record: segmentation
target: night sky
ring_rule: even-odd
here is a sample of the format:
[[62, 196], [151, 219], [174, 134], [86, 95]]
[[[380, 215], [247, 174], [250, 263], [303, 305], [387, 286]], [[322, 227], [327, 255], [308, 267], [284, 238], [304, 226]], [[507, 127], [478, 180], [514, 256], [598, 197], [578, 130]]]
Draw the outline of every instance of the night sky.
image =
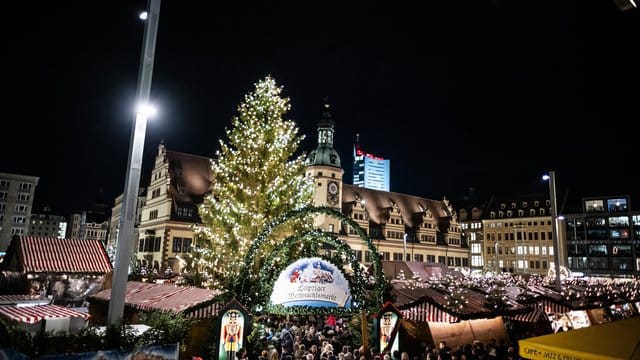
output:
[[[306, 138], [300, 149], [308, 152], [316, 146], [316, 125], [321, 116], [323, 99], [328, 95], [335, 124], [335, 146], [341, 156], [347, 183], [351, 183], [352, 150], [358, 133], [363, 150], [391, 160], [391, 191], [436, 199], [460, 199], [472, 186], [479, 197], [549, 191], [540, 175], [555, 169], [559, 200], [599, 195], [639, 194], [638, 156], [635, 124], [640, 117], [640, 54], [640, 10], [619, 11], [612, 0], [569, 1], [549, 0], [523, 1], [333, 2], [220, 1], [198, 2], [164, 0], [161, 5], [151, 97], [160, 113], [146, 128], [144, 184], [161, 138], [170, 150], [212, 157], [239, 104], [257, 81], [270, 74], [291, 100], [289, 118], [295, 121]], [[144, 24], [136, 15], [146, 7], [146, 1], [110, 1], [101, 3], [57, 2], [11, 4], [2, 11], [2, 81], [4, 89], [0, 171], [39, 176], [34, 212], [49, 204], [60, 216], [88, 208], [100, 195], [109, 207], [124, 187]]]

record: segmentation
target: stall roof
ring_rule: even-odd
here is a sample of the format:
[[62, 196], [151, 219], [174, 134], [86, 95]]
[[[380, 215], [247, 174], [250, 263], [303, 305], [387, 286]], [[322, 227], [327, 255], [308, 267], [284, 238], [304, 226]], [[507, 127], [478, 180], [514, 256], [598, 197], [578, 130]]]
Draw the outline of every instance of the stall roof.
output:
[[52, 300], [41, 295], [0, 295], [0, 305], [9, 305], [26, 304], [41, 305], [50, 304]]
[[[125, 305], [142, 310], [151, 310], [170, 311], [186, 313], [192, 313], [204, 309], [209, 309], [207, 314], [201, 314], [197, 317], [205, 317], [214, 313], [217, 309], [217, 293], [211, 290], [188, 286], [181, 286], [136, 282], [127, 282], [127, 288], [125, 294]], [[109, 302], [111, 295], [111, 288], [97, 293], [89, 297], [87, 301]]]
[[[396, 306], [403, 310], [425, 303], [430, 303], [442, 310], [462, 320], [493, 317], [499, 315], [497, 310], [490, 308], [485, 305], [485, 295], [476, 291], [468, 288], [464, 295], [468, 302], [463, 308], [454, 309], [447, 306], [447, 297], [451, 295], [445, 291], [432, 288], [427, 286], [421, 287], [407, 287], [400, 283], [396, 283], [394, 290], [396, 297]], [[514, 301], [508, 301], [506, 309], [502, 309], [501, 312], [515, 314], [528, 311], [529, 306], [520, 304]]]
[[61, 306], [49, 304], [50, 305], [20, 306], [14, 305], [0, 306], [0, 316], [9, 320], [31, 324], [35, 324], [42, 320], [61, 318], [79, 318], [88, 319], [90, 315], [89, 314], [77, 311]]
[[40, 273], [72, 273], [95, 274], [106, 274], [112, 270], [112, 266], [109, 260], [108, 255], [101, 241], [84, 239], [63, 239], [52, 237], [18, 236], [14, 236], [7, 250], [7, 254], [0, 266], [2, 270], [29, 274]]

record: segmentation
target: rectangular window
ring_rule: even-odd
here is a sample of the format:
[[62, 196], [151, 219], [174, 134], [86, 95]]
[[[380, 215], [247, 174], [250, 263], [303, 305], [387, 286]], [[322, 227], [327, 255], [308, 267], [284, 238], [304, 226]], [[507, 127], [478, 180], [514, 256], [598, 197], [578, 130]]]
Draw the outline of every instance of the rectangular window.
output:
[[393, 260], [396, 261], [402, 261], [402, 255], [403, 255], [402, 253], [398, 253], [394, 252], [393, 255]]
[[153, 220], [158, 218], [158, 210], [153, 210], [149, 212], [149, 220]]
[[427, 262], [435, 263], [435, 255], [427, 255]]
[[19, 227], [15, 227], [11, 229], [11, 234], [14, 235], [24, 235], [24, 228]]
[[18, 224], [22, 224], [26, 223], [26, 217], [24, 216], [14, 216], [13, 219], [13, 223]]
[[29, 201], [30, 197], [30, 194], [26, 193], [18, 193], [17, 198], [18, 200], [23, 201]]
[[192, 239], [190, 238], [183, 238], [182, 243], [182, 251], [183, 253], [187, 253], [191, 251]]
[[161, 189], [159, 188], [152, 190], [152, 199], [155, 198], [159, 197], [160, 195], [160, 193]]
[[20, 185], [20, 190], [28, 191], [31, 190], [32, 186], [32, 184], [30, 183], [21, 182]]
[[608, 218], [609, 226], [612, 227], [629, 227], [629, 217], [627, 216], [618, 216], [614, 217], [610, 217]]
[[19, 204], [15, 206], [15, 212], [27, 212], [27, 205]]
[[569, 266], [571, 269], [586, 269], [587, 267], [587, 257], [570, 257], [568, 258]]
[[359, 262], [363, 261], [362, 260], [363, 251], [361, 250], [356, 250], [355, 252], [356, 260]]
[[607, 199], [607, 207], [609, 212], [622, 212], [627, 211], [627, 202], [625, 198], [618, 198], [614, 199]]
[[472, 255], [471, 258], [471, 266], [475, 267], [479, 267], [483, 266], [482, 256], [474, 255]]
[[7, 192], [3, 191], [0, 191], [0, 199], [6, 199], [7, 197]]
[[6, 205], [4, 204], [6, 203], [0, 203], [0, 211], [4, 211]]
[[423, 262], [424, 260], [424, 256], [421, 254], [414, 254], [414, 261], [419, 262]]
[[482, 248], [481, 244], [477, 243], [472, 243], [471, 246], [471, 253], [474, 254], [481, 254]]
[[585, 210], [587, 213], [598, 212], [603, 212], [604, 210], [604, 201], [602, 200], [587, 200], [589, 201], [585, 201]]
[[172, 249], [174, 253], [176, 253], [181, 252], [182, 248], [182, 241], [183, 239], [178, 237], [174, 237], [176, 238], [173, 238], [173, 245]]
[[9, 187], [10, 182], [7, 180], [3, 179], [1, 180], [0, 181], [0, 188], [5, 188]]

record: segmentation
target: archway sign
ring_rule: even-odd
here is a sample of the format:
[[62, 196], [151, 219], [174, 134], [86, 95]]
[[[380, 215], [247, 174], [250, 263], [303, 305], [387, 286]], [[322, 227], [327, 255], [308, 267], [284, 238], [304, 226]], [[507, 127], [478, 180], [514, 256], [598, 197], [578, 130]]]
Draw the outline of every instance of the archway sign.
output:
[[286, 307], [293, 306], [324, 307], [352, 308], [352, 300], [349, 285], [342, 272], [333, 264], [318, 257], [300, 259], [291, 264], [279, 274], [270, 297], [270, 304], [279, 305]]
[[[297, 210], [290, 211], [266, 225], [248, 250], [241, 273], [237, 281], [237, 297], [244, 304], [251, 306], [262, 304], [269, 304], [271, 309], [286, 308], [284, 312], [291, 313], [295, 307], [305, 310], [311, 307], [329, 307], [337, 313], [345, 312], [354, 313], [358, 310], [371, 306], [378, 308], [381, 306], [385, 281], [377, 249], [365, 232], [357, 223], [333, 208], [308, 206]], [[345, 227], [349, 225], [365, 243], [371, 253], [374, 267], [374, 298], [367, 297], [364, 290], [367, 280], [362, 274], [359, 262], [350, 246], [330, 233], [319, 230], [312, 230], [291, 236], [278, 243], [272, 252], [264, 259], [264, 263], [258, 274], [251, 274], [252, 265], [258, 251], [276, 227], [288, 221], [318, 214], [324, 214], [338, 219]], [[317, 252], [289, 263], [283, 264], [279, 262], [291, 245], [302, 242], [311, 244], [316, 250], [319, 244], [331, 245], [346, 263], [353, 273], [345, 277], [341, 269], [343, 264], [336, 264], [317, 256]], [[260, 279], [260, 289], [249, 289], [249, 277]], [[274, 287], [279, 290], [272, 294]]]

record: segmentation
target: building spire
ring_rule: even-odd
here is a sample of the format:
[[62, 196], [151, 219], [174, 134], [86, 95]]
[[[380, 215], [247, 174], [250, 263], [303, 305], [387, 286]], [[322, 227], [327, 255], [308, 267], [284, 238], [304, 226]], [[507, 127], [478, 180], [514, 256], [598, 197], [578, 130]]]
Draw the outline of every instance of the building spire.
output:
[[323, 100], [323, 107], [322, 118], [319, 122], [318, 126], [321, 127], [329, 127], [333, 128], [334, 124], [334, 123], [331, 118], [330, 107], [328, 96], [325, 96]]
[[322, 116], [318, 123], [318, 145], [317, 149], [312, 151], [309, 156], [308, 163], [310, 165], [327, 165], [337, 167], [341, 167], [340, 162], [340, 158], [333, 146], [334, 132], [334, 121], [331, 119], [330, 106], [327, 95], [323, 100], [323, 109]]

